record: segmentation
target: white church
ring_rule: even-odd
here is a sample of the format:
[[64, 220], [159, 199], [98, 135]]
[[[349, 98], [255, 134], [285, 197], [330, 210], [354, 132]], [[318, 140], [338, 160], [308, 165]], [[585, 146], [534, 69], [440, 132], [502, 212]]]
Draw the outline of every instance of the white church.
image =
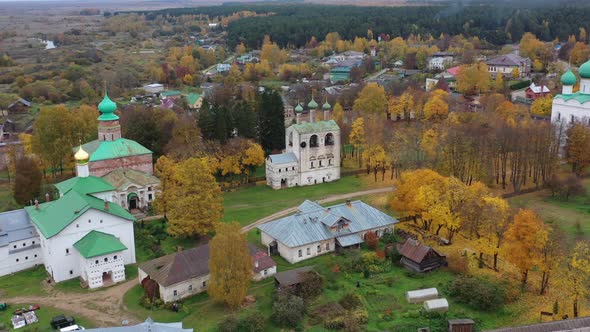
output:
[[555, 96], [553, 100], [551, 118], [552, 123], [559, 125], [563, 125], [566, 127], [576, 122], [590, 125], [590, 60], [579, 67], [580, 82], [579, 91], [574, 93], [573, 89], [577, 82], [575, 74], [570, 70], [563, 74], [561, 78], [562, 88], [562, 93]]
[[[136, 218], [116, 201], [120, 189], [101, 177], [93, 175], [90, 167], [92, 163], [91, 156], [81, 145], [75, 154], [76, 170], [77, 176], [54, 185], [59, 192], [59, 197], [52, 201], [46, 194], [46, 202], [40, 203], [36, 200], [34, 205], [18, 210], [0, 213], [0, 276], [6, 275], [42, 264], [54, 283], [80, 277], [81, 287], [96, 288], [125, 280], [125, 265], [136, 263], [133, 222]], [[101, 111], [100, 121], [105, 115], [113, 117], [114, 114]]]
[[306, 122], [303, 118], [303, 107], [299, 102], [295, 109], [297, 122], [286, 129], [286, 147], [283, 153], [279, 154], [269, 155], [266, 160], [266, 174], [267, 184], [274, 189], [278, 189], [297, 186], [311, 185], [335, 181], [340, 178], [340, 161], [341, 145], [340, 128], [334, 120], [330, 120], [331, 105], [326, 101], [322, 107], [324, 120], [316, 121], [316, 111], [319, 111], [319, 106], [313, 98], [308, 105], [308, 118]]

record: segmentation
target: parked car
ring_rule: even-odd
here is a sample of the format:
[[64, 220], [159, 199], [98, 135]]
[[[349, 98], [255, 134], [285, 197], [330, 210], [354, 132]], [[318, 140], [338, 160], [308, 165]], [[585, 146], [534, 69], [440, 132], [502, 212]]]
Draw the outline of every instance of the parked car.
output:
[[82, 326], [76, 325], [72, 325], [60, 329], [60, 332], [68, 332], [81, 330], [85, 330], [86, 329]]
[[50, 324], [53, 329], [59, 329], [70, 326], [75, 324], [75, 319], [72, 317], [67, 317], [63, 315], [60, 315], [55, 317], [51, 320]]

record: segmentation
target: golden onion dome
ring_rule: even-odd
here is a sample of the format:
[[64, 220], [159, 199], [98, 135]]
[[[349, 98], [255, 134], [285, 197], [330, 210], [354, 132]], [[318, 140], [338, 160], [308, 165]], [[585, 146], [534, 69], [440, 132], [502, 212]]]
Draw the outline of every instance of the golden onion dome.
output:
[[74, 157], [78, 162], [83, 161], [88, 161], [89, 157], [89, 154], [80, 146], [79, 150], [75, 153]]

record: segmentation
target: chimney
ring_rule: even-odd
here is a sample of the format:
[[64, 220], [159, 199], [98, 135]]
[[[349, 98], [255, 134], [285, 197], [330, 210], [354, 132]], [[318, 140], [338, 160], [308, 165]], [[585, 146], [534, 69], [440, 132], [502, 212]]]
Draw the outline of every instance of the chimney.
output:
[[46, 202], [50, 202], [51, 201], [49, 193], [47, 193], [46, 192], [45, 197]]
[[108, 211], [109, 209], [108, 202], [105, 198], [104, 203], [104, 210]]
[[258, 260], [255, 260], [255, 268], [258, 268], [259, 266]]
[[34, 202], [35, 204], [35, 209], [38, 210], [39, 210], [39, 202], [36, 198]]
[[352, 200], [348, 199], [346, 201], [346, 206], [351, 207], [352, 207], [351, 201]]

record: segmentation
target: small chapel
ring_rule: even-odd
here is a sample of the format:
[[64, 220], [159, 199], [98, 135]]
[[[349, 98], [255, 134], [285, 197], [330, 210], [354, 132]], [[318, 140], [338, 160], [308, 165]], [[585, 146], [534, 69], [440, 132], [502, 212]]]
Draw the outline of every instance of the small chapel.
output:
[[89, 157], [88, 166], [89, 175], [101, 177], [115, 188], [111, 200], [129, 211], [138, 212], [147, 209], [155, 198], [160, 180], [153, 175], [153, 165], [152, 152], [137, 142], [122, 137], [119, 118], [115, 113], [117, 106], [106, 94], [98, 106], [100, 114], [98, 118], [98, 139], [84, 144], [78, 148], [73, 148], [74, 152], [86, 153]]
[[320, 110], [319, 106], [313, 97], [307, 105], [307, 114], [304, 114], [304, 108], [300, 102], [295, 108], [297, 122], [286, 129], [286, 146], [282, 153], [269, 155], [266, 160], [266, 175], [267, 185], [275, 189], [331, 182], [340, 179], [340, 160], [341, 146], [340, 129], [336, 122], [330, 119], [331, 105], [326, 101], [321, 108], [323, 112], [322, 120], [317, 120]]

